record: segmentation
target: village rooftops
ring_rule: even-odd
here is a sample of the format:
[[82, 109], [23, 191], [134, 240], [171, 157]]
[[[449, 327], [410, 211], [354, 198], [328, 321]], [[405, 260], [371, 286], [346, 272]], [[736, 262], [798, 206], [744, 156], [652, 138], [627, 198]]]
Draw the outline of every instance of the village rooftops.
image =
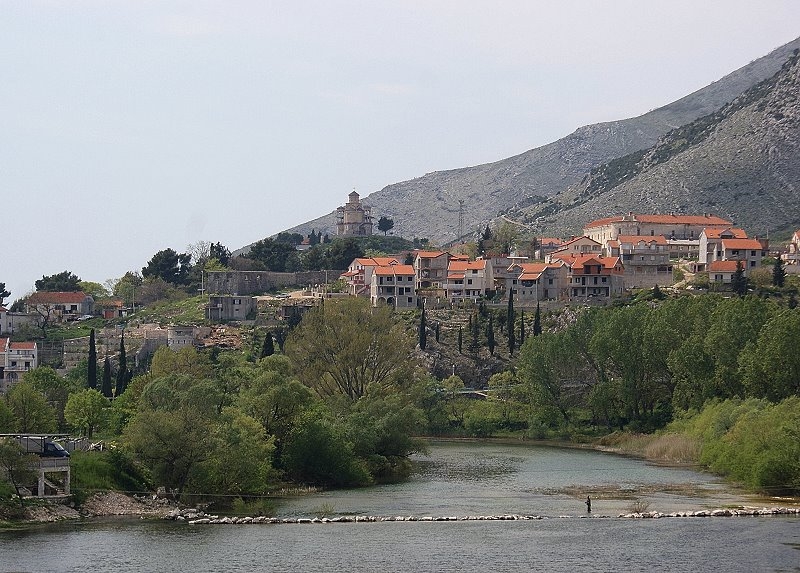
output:
[[409, 275], [413, 275], [416, 273], [412, 265], [401, 265], [397, 264], [395, 265], [389, 265], [376, 267], [374, 271], [375, 275], [380, 276]]
[[721, 239], [722, 246], [727, 250], [731, 249], [750, 250], [761, 250], [763, 247], [759, 241], [755, 239]]
[[29, 296], [27, 300], [27, 304], [79, 304], [85, 302], [88, 297], [86, 293], [80, 291], [72, 292], [61, 292], [37, 291]]
[[627, 215], [622, 215], [604, 218], [593, 221], [584, 226], [585, 229], [617, 223], [632, 221], [637, 221], [641, 223], [648, 224], [682, 225], [699, 226], [731, 226], [732, 222], [710, 214], [700, 215], [668, 214], [638, 214], [630, 213]]
[[743, 229], [735, 228], [726, 228], [724, 229], [704, 229], [705, 236], [709, 239], [718, 239], [724, 236], [741, 239], [748, 238], [747, 233]]
[[737, 267], [738, 261], [732, 260], [716, 260], [718, 261], [713, 261], [708, 264], [708, 268], [709, 272], [735, 272]]

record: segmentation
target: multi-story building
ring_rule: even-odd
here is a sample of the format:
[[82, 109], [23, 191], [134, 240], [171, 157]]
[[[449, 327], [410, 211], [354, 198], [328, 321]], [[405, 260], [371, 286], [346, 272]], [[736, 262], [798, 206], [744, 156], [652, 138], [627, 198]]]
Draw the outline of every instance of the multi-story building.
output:
[[449, 253], [441, 251], [416, 251], [414, 259], [414, 267], [416, 278], [416, 289], [443, 289], [447, 278], [447, 274], [449, 263], [451, 257]]
[[569, 267], [561, 260], [551, 263], [514, 263], [508, 269], [510, 277], [506, 279], [506, 293], [514, 293], [514, 299], [522, 304], [526, 302], [566, 298], [569, 281]]
[[624, 269], [620, 257], [606, 257], [591, 255], [583, 255], [564, 261], [570, 266], [569, 285], [569, 296], [570, 300], [583, 299], [607, 299], [622, 294], [624, 287]]
[[365, 236], [372, 235], [373, 231], [373, 225], [371, 212], [371, 208], [361, 203], [358, 193], [354, 189], [348, 196], [348, 203], [337, 208], [337, 235], [342, 236]]
[[454, 303], [466, 300], [477, 300], [494, 290], [494, 278], [492, 262], [487, 259], [479, 259], [474, 261], [453, 260], [449, 262], [445, 287], [447, 299]]
[[15, 383], [19, 380], [24, 373], [38, 366], [38, 350], [36, 342], [12, 342], [7, 338], [0, 338], [0, 393], [4, 393]]
[[625, 288], [641, 288], [652, 287], [656, 285], [664, 286], [672, 284], [673, 280], [672, 267], [668, 242], [663, 235], [647, 236], [640, 236], [618, 235], [617, 239], [606, 241], [606, 255], [612, 257], [621, 257], [624, 266]]
[[370, 296], [370, 291], [373, 273], [375, 268], [382, 266], [386, 266], [400, 264], [398, 259], [391, 257], [366, 257], [354, 259], [350, 264], [346, 272], [342, 273], [341, 278], [348, 282], [348, 294], [355, 296]]
[[55, 292], [39, 291], [30, 295], [26, 300], [26, 312], [43, 317], [50, 321], [57, 322], [68, 320], [73, 320], [83, 315], [93, 314], [94, 308], [94, 301], [91, 296], [79, 291], [75, 292]]
[[550, 262], [568, 257], [572, 257], [592, 254], [600, 256], [602, 251], [602, 244], [589, 237], [584, 236], [577, 237], [565, 242], [556, 250], [549, 253], [545, 256], [545, 262]]
[[405, 265], [395, 264], [375, 267], [371, 279], [370, 298], [373, 306], [384, 304], [397, 308], [414, 308], [418, 305], [415, 285], [416, 274], [413, 265]]
[[616, 216], [595, 220], [586, 225], [583, 230], [585, 236], [589, 237], [603, 244], [610, 240], [616, 240], [619, 235], [639, 236], [644, 235], [654, 236], [661, 235], [668, 239], [682, 239], [697, 240], [704, 229], [723, 229], [731, 226], [732, 222], [713, 215], [655, 214], [651, 215], [630, 213], [626, 215]]

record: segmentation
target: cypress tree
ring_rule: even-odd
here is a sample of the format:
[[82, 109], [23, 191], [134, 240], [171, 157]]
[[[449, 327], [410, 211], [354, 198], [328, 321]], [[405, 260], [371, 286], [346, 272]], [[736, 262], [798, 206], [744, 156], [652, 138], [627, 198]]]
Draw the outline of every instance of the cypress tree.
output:
[[436, 321], [434, 329], [435, 337], [436, 342], [439, 343], [440, 337], [440, 323]]
[[540, 306], [537, 301], [537, 306], [534, 319], [533, 330], [533, 335], [536, 336], [542, 334], [541, 318], [540, 313]]
[[120, 340], [119, 357], [119, 367], [116, 378], [115, 396], [120, 396], [125, 390], [128, 372], [127, 371], [127, 361], [124, 340], [124, 329]]
[[731, 278], [731, 287], [734, 293], [740, 296], [744, 296], [747, 292], [747, 279], [744, 274], [744, 268], [741, 260], [736, 260], [736, 269]]
[[426, 324], [426, 319], [425, 308], [424, 304], [423, 304], [420, 322], [419, 327], [419, 346], [421, 350], [425, 350], [427, 341]]
[[275, 350], [274, 345], [272, 333], [269, 330], [266, 334], [262, 347], [261, 351], [260, 358], [264, 358], [273, 355]]
[[111, 377], [112, 379], [111, 369], [111, 365], [107, 356], [104, 363], [101, 389], [101, 393], [107, 398], [113, 398], [112, 386]]
[[462, 327], [459, 326], [458, 337], [458, 351], [460, 355], [462, 352], [463, 335], [462, 331]]
[[470, 323], [470, 339], [469, 350], [473, 355], [477, 355], [479, 348], [479, 324], [478, 315], [476, 311], [473, 319]]
[[87, 387], [91, 389], [96, 389], [97, 385], [97, 356], [96, 349], [95, 330], [92, 328], [90, 332], [89, 345], [88, 364]]
[[487, 338], [487, 345], [491, 356], [493, 356], [495, 348], [495, 342], [493, 326], [493, 315], [489, 313], [489, 320], [487, 326], [486, 334]]
[[520, 345], [524, 344], [526, 334], [525, 331], [524, 312], [525, 311], [521, 310], [520, 317]]
[[516, 344], [514, 323], [515, 321], [515, 314], [513, 304], [513, 289], [510, 289], [509, 296], [506, 321], [508, 332], [508, 337], [509, 355], [513, 356]]
[[773, 286], [781, 288], [785, 285], [786, 272], [782, 260], [779, 255], [775, 262], [773, 269], [772, 282]]

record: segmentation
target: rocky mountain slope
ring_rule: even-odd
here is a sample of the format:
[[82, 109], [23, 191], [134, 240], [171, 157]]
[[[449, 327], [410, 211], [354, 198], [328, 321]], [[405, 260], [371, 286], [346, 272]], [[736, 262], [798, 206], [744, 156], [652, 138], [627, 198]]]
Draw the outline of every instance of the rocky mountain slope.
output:
[[[385, 215], [395, 219], [394, 233], [408, 238], [425, 237], [442, 244], [455, 240], [458, 234], [459, 200], [464, 202], [464, 234], [470, 236], [501, 214], [530, 207], [534, 212], [551, 197], [578, 183], [593, 169], [611, 160], [652, 146], [669, 131], [713, 112], [755, 84], [775, 74], [800, 43], [799, 38], [715, 82], [677, 101], [635, 118], [586, 126], [557, 141], [510, 158], [477, 166], [430, 173], [418, 178], [393, 184], [363, 199], [377, 216]], [[335, 212], [287, 230], [307, 234], [313, 229], [335, 233]], [[560, 222], [553, 230], [564, 227]], [[632, 205], [621, 210], [634, 210]]]
[[717, 111], [668, 133], [651, 148], [622, 157], [596, 168], [578, 184], [540, 205], [524, 208], [513, 214], [513, 218], [556, 234], [578, 233], [585, 222], [593, 219], [630, 211], [646, 213], [663, 212], [709, 212], [729, 218], [752, 233], [764, 233], [792, 229], [800, 224], [800, 57], [796, 52], [776, 75], [754, 86]]

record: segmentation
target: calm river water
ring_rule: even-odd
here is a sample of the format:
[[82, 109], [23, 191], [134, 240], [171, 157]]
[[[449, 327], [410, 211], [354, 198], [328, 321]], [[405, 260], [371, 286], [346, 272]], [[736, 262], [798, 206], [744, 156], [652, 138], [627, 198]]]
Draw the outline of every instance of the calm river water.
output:
[[[800, 571], [800, 517], [677, 518], [650, 520], [619, 519], [615, 516], [635, 505], [664, 512], [731, 505], [763, 506], [767, 503], [732, 490], [710, 476], [690, 470], [654, 466], [638, 460], [590, 451], [526, 445], [502, 445], [487, 443], [433, 443], [429, 457], [417, 457], [417, 473], [406, 483], [358, 490], [329, 492], [281, 501], [277, 509], [278, 516], [311, 516], [322, 507], [337, 514], [392, 516], [456, 516], [516, 513], [550, 518], [533, 521], [396, 522], [301, 525], [220, 525], [190, 526], [186, 523], [131, 519], [97, 519], [39, 527], [27, 531], [0, 533], [0, 571], [84, 571], [120, 573], [130, 571], [284, 571], [288, 570], [405, 572], [423, 571]], [[586, 518], [585, 495], [593, 497], [592, 518]]]

